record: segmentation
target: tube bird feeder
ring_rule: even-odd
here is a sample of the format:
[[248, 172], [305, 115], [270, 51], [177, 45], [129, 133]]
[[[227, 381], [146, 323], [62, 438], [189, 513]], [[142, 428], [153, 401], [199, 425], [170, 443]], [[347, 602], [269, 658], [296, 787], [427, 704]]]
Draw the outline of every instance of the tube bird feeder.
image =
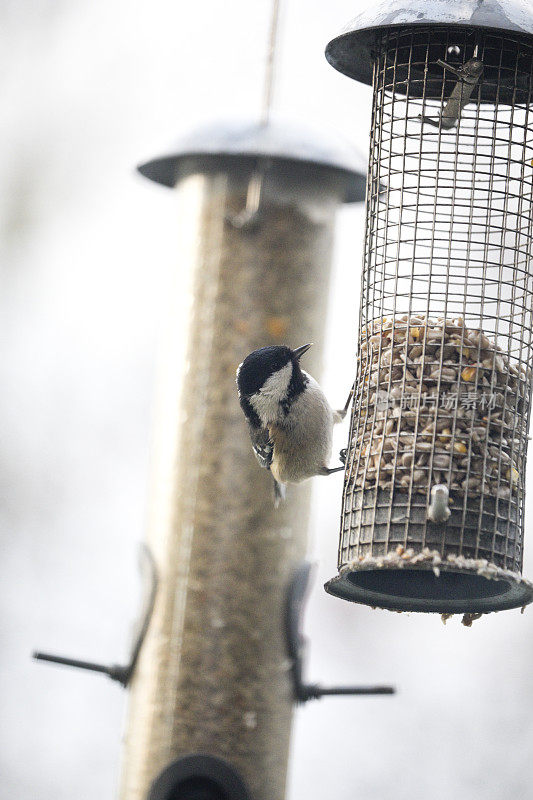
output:
[[336, 209], [344, 202], [363, 200], [367, 170], [350, 149], [288, 124], [219, 124], [200, 130], [180, 142], [171, 154], [140, 166], [141, 173], [158, 183], [179, 189], [181, 263], [191, 267], [192, 287], [185, 376], [179, 389], [180, 328], [172, 312], [165, 340], [156, 414], [153, 486], [148, 536], [160, 579], [152, 619], [132, 681], [120, 795], [122, 800], [167, 800], [193, 797], [212, 798], [278, 800], [284, 796], [289, 739], [294, 696], [283, 628], [285, 598], [293, 568], [304, 557], [309, 506], [309, 485], [294, 490], [289, 502], [274, 510], [270, 476], [260, 469], [252, 453], [246, 422], [239, 406], [235, 384], [236, 367], [250, 351], [264, 345], [316, 343], [309, 355], [313, 374], [320, 371]]
[[523, 541], [525, 473], [531, 394], [533, 286], [533, 131], [531, 113], [533, 66], [533, 20], [525, 2], [486, 0], [479, 2], [392, 1], [362, 13], [327, 47], [326, 56], [336, 69], [373, 87], [373, 99], [365, 244], [355, 394], [346, 467], [337, 576], [326, 584], [327, 591], [347, 600], [395, 610], [475, 614], [522, 606], [533, 600], [533, 586], [521, 577]]

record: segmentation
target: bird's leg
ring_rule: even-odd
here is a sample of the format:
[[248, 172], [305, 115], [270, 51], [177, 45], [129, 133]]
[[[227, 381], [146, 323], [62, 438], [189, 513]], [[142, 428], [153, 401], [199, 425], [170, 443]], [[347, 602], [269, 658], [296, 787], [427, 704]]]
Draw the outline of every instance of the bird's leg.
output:
[[335, 412], [335, 423], [342, 421], [346, 415], [351, 403], [353, 397], [355, 386], [355, 381], [351, 388], [346, 402], [344, 408]]
[[[355, 387], [355, 381], [350, 390], [347, 400], [343, 409], [335, 412], [336, 417], [335, 422], [339, 422], [343, 420], [349, 408], [353, 398]], [[343, 466], [331, 470], [326, 474], [331, 474], [332, 470], [334, 472], [344, 469], [346, 463], [347, 453], [347, 448], [343, 448], [339, 454], [339, 458]]]
[[339, 471], [344, 470], [344, 464], [343, 466], [332, 468], [323, 467], [320, 474], [325, 475], [330, 475]]
[[355, 383], [354, 381], [351, 388], [346, 402], [343, 410], [345, 415], [346, 414], [348, 410], [352, 400], [355, 388]]

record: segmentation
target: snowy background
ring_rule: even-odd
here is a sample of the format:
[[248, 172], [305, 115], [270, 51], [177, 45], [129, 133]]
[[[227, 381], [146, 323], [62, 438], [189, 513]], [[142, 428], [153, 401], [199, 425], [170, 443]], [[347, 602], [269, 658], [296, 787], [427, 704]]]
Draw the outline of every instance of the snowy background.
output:
[[[66, 0], [5, 1], [0, 4], [2, 109], [0, 181], [1, 269], [0, 447], [1, 525], [0, 592], [2, 611], [0, 751], [1, 797], [23, 800], [113, 800], [116, 790], [126, 694], [104, 677], [30, 662], [33, 648], [109, 662], [125, 659], [138, 598], [137, 549], [145, 524], [155, 357], [161, 311], [177, 257], [175, 195], [135, 175], [134, 164], [162, 151], [180, 130], [214, 118], [259, 113], [270, 4], [266, 2], [196, 3]], [[531, 795], [533, 612], [503, 612], [464, 629], [455, 618], [445, 628], [437, 617], [389, 614], [351, 605], [324, 595], [321, 584], [335, 573], [338, 510], [342, 477], [329, 480], [316, 480], [312, 553], [320, 564], [305, 620], [311, 643], [307, 678], [325, 683], [394, 682], [401, 690], [396, 698], [327, 699], [297, 710], [289, 779], [289, 800], [308, 798], [424, 800], [525, 798]], [[370, 118], [370, 91], [333, 71], [322, 54], [326, 43], [368, 0], [289, 0], [282, 16], [280, 65], [275, 112], [312, 123], [327, 123], [367, 152]], [[360, 267], [363, 226], [362, 209], [345, 208], [339, 218], [324, 387], [333, 401], [345, 399], [347, 351], [338, 342], [353, 342], [358, 298], [349, 295]], [[525, 575], [533, 577], [533, 543], [526, 537]]]

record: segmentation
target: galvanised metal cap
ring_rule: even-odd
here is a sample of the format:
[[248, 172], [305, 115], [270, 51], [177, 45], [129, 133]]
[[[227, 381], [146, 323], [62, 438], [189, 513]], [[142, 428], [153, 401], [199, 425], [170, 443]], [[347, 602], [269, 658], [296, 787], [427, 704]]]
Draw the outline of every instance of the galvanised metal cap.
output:
[[345, 75], [366, 84], [372, 84], [373, 49], [379, 34], [391, 29], [416, 26], [451, 26], [477, 30], [492, 30], [499, 33], [506, 32], [523, 35], [531, 45], [533, 33], [533, 18], [530, 1], [525, 0], [386, 0], [377, 6], [373, 6], [357, 16], [326, 47], [326, 58], [332, 66]]
[[204, 166], [209, 170], [217, 160], [240, 163], [264, 161], [272, 161], [276, 166], [289, 169], [313, 167], [332, 172], [345, 179], [344, 202], [360, 202], [365, 199], [367, 167], [365, 159], [347, 143], [332, 133], [276, 119], [263, 126], [255, 122], [222, 121], [203, 126], [180, 138], [169, 153], [142, 164], [137, 169], [145, 177], [171, 188], [192, 170]]

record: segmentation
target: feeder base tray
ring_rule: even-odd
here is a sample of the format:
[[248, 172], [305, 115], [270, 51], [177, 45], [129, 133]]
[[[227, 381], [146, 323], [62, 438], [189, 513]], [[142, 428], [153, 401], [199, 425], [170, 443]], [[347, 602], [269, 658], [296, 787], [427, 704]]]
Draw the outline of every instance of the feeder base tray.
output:
[[433, 559], [423, 562], [402, 564], [397, 557], [389, 560], [379, 560], [371, 558], [343, 566], [338, 576], [327, 582], [324, 587], [328, 593], [346, 600], [388, 610], [445, 613], [485, 613], [525, 606], [533, 601], [533, 585], [519, 575], [484, 562], [481, 564], [472, 559], [462, 559], [463, 564], [440, 562], [437, 567]]

